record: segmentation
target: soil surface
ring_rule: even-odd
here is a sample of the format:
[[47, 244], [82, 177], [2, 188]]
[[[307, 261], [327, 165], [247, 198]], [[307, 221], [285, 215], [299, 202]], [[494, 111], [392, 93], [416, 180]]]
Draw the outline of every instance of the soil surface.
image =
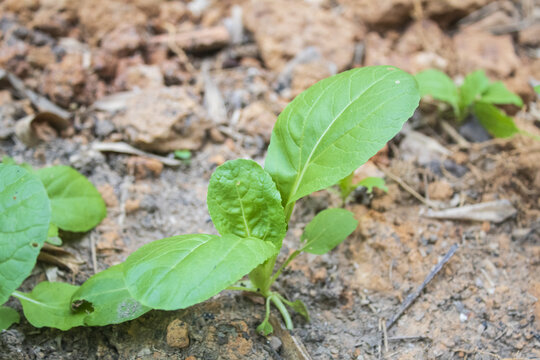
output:
[[[459, 82], [470, 71], [483, 68], [492, 80], [501, 80], [524, 99], [524, 108], [505, 107], [521, 129], [540, 135], [540, 102], [531, 87], [540, 83], [540, 4], [537, 0], [507, 1], [388, 0], [232, 1], [97, 0], [91, 1], [0, 0], [0, 154], [39, 168], [53, 164], [69, 164], [91, 179], [107, 203], [108, 216], [96, 229], [84, 234], [63, 233], [63, 254], [50, 248], [21, 288], [27, 292], [42, 280], [81, 284], [92, 275], [122, 261], [143, 244], [168, 236], [192, 233], [216, 233], [206, 208], [206, 189], [213, 170], [228, 159], [247, 158], [263, 163], [275, 118], [296, 95], [319, 80], [352, 67], [390, 63], [413, 73], [428, 68], [440, 68]], [[278, 263], [298, 248], [301, 232], [316, 213], [326, 208], [344, 206], [353, 212], [361, 225], [347, 240], [325, 256], [304, 254], [294, 260], [275, 285], [290, 300], [302, 299], [310, 311], [311, 322], [294, 313], [294, 331], [284, 330], [278, 311], [272, 313], [275, 334], [265, 337], [254, 331], [265, 315], [261, 299], [228, 290], [201, 304], [179, 311], [152, 311], [136, 320], [113, 326], [59, 330], [33, 327], [21, 315], [21, 322], [0, 333], [0, 359], [453, 359], [540, 359], [540, 142], [522, 134], [509, 139], [491, 139], [473, 118], [460, 125], [452, 122], [445, 107], [426, 100], [401, 132], [389, 145], [356, 172], [356, 177], [381, 176], [387, 180], [388, 192], [357, 189], [343, 206], [336, 187], [318, 192], [297, 203]], [[433, 217], [433, 211], [495, 201], [501, 206], [493, 210], [506, 216], [500, 222]], [[456, 243], [457, 251], [392, 325], [388, 322]], [[190, 150], [191, 158], [171, 165], [174, 150]], [[13, 297], [7, 304], [22, 313], [21, 305]], [[123, 147], [111, 152], [110, 143]]]

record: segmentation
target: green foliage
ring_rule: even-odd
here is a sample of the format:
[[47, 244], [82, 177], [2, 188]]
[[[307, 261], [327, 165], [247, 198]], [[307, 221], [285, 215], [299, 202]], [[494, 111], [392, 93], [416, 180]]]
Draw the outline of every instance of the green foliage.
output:
[[50, 223], [46, 242], [52, 244], [50, 245], [60, 246], [62, 245], [62, 241], [59, 236], [59, 231], [58, 227], [54, 224]]
[[51, 212], [49, 200], [43, 185], [37, 177], [19, 166], [0, 164], [0, 295], [0, 304], [5, 303], [13, 291], [18, 288], [33, 269], [40, 250], [47, 237]]
[[499, 81], [491, 83], [484, 72], [480, 70], [468, 74], [465, 78], [462, 86], [458, 88], [448, 76], [437, 70], [430, 69], [420, 72], [415, 76], [422, 96], [429, 95], [438, 100], [444, 101], [451, 105], [457, 120], [461, 123], [471, 111], [483, 126], [493, 137], [508, 137], [520, 132], [512, 119], [496, 108], [493, 104], [512, 104], [519, 107], [524, 106], [521, 98], [507, 89], [505, 85]]
[[351, 212], [341, 208], [325, 209], [317, 214], [306, 227], [300, 240], [305, 243], [301, 250], [312, 254], [321, 255], [328, 252], [338, 245], [356, 229], [358, 223]]
[[498, 108], [491, 104], [479, 101], [474, 104], [474, 111], [479, 121], [484, 128], [489, 129], [490, 134], [499, 138], [504, 138], [512, 136], [518, 133], [519, 131], [512, 118], [506, 115], [500, 110]]
[[418, 83], [420, 94], [422, 97], [428, 95], [435, 99], [449, 103], [452, 107], [455, 113], [458, 113], [460, 99], [458, 89], [452, 80], [444, 73], [438, 70], [433, 69], [429, 69], [421, 72], [416, 75], [416, 79]]
[[229, 161], [218, 167], [210, 179], [207, 198], [208, 209], [214, 224], [220, 235], [233, 234], [245, 238], [252, 237], [271, 242], [279, 249], [286, 230], [286, 224], [280, 195], [271, 177], [255, 162], [251, 160], [239, 159], [237, 160]]
[[8, 307], [0, 306], [0, 331], [8, 329], [12, 324], [17, 323], [20, 321], [20, 317], [17, 311], [13, 309]]
[[106, 206], [100, 194], [88, 179], [72, 168], [68, 166], [53, 166], [38, 170], [37, 173], [44, 184], [51, 202], [52, 212], [51, 222], [56, 225], [61, 229], [74, 232], [84, 232], [91, 229], [101, 222], [106, 215]]
[[418, 105], [419, 95], [416, 82], [410, 75], [396, 68], [388, 66], [378, 66], [351, 70], [321, 81], [299, 95], [288, 105], [278, 118], [272, 134], [264, 169], [273, 177], [281, 196], [288, 220], [294, 202], [304, 196], [332, 185], [348, 175], [371, 157], [399, 132], [406, 120], [411, 116]]
[[373, 188], [378, 188], [384, 191], [384, 192], [388, 192], [388, 188], [383, 178], [377, 177], [366, 177], [357, 183], [357, 186], [362, 186], [366, 188], [368, 193], [372, 193], [373, 192]]
[[373, 192], [373, 188], [378, 188], [388, 193], [388, 189], [384, 179], [379, 177], [367, 177], [363, 179], [356, 183], [353, 183], [354, 176], [354, 172], [353, 172], [344, 178], [338, 183], [341, 193], [340, 195], [343, 203], [345, 203], [350, 194], [357, 188], [361, 186], [366, 188], [367, 193], [371, 194]]
[[[332, 209], [321, 212], [308, 224], [302, 237], [303, 244], [274, 272], [275, 264], [296, 200], [313, 192], [330, 186], [349, 174], [382, 148], [401, 128], [417, 107], [420, 97], [416, 82], [412, 76], [394, 67], [378, 66], [351, 70], [319, 82], [292, 101], [279, 117], [273, 132], [264, 170], [252, 160], [233, 160], [217, 168], [210, 181], [208, 192], [208, 208], [213, 221], [221, 236], [201, 234], [176, 236], [151, 242], [131, 254], [125, 262], [95, 275], [80, 287], [65, 284], [43, 283], [37, 286], [31, 294], [16, 293], [30, 322], [37, 326], [50, 326], [62, 329], [82, 325], [104, 325], [132, 319], [151, 309], [171, 310], [185, 308], [208, 299], [224, 289], [250, 291], [266, 298], [266, 315], [257, 330], [266, 335], [273, 331], [269, 321], [270, 305], [277, 307], [289, 329], [293, 327], [287, 306], [310, 320], [306, 306], [299, 300], [292, 302], [271, 289], [272, 284], [290, 262], [302, 252], [321, 254], [330, 251], [355, 230], [357, 222], [351, 213], [343, 209]], [[66, 212], [66, 205], [73, 202], [75, 189], [68, 185], [77, 181], [77, 188], [86, 189], [85, 185], [71, 170], [44, 170], [39, 172], [51, 198], [54, 224], [66, 230], [87, 228], [90, 224], [82, 220], [99, 221], [104, 216], [95, 193], [85, 190], [80, 196], [93, 211], [82, 218]], [[365, 187], [384, 186], [372, 180], [366, 180]], [[250, 281], [240, 281], [247, 274]]]
[[478, 70], [471, 73], [466, 76], [462, 85], [459, 90], [460, 98], [460, 111], [462, 116], [460, 116], [460, 120], [462, 120], [466, 109], [470, 106], [476, 101], [480, 100], [483, 93], [488, 89], [489, 85], [489, 80], [485, 74], [483, 70]]
[[[48, 326], [66, 330], [73, 326], [81, 325], [80, 316], [71, 314], [70, 306], [72, 293], [77, 288], [63, 283], [40, 283], [29, 295], [15, 291], [32, 271], [40, 251], [45, 241], [58, 245], [62, 243], [58, 235], [58, 225], [67, 230], [87, 231], [101, 221], [105, 213], [104, 203], [97, 191], [86, 178], [71, 168], [63, 166], [47, 168], [36, 172], [27, 165], [18, 167], [11, 158], [3, 158], [0, 169], [0, 304], [4, 303], [12, 295], [20, 299], [27, 319], [35, 326]], [[0, 325], [5, 328], [13, 323], [13, 310], [1, 307], [1, 315], [6, 319]]]
[[540, 94], [540, 85], [536, 85], [534, 88], [534, 91], [538, 94]]
[[187, 150], [178, 150], [174, 152], [174, 154], [175, 158], [186, 161], [190, 160], [192, 156], [191, 151]]
[[86, 306], [88, 315], [84, 319], [84, 324], [91, 326], [99, 326], [119, 323], [137, 318], [151, 309], [141, 304], [132, 297], [127, 288], [124, 277], [124, 263], [121, 263], [97, 274], [88, 279], [81, 287], [74, 292], [71, 298], [72, 303], [84, 308], [86, 304], [92, 304], [90, 309]]
[[84, 325], [84, 319], [87, 314], [83, 311], [76, 313], [72, 310], [71, 303], [71, 297], [79, 287], [65, 283], [51, 282], [41, 282], [33, 289], [31, 293], [14, 292], [13, 295], [21, 302], [26, 319], [35, 327], [44, 327], [44, 326], [56, 328], [62, 330], [67, 330], [73, 327]]
[[503, 82], [498, 81], [489, 85], [485, 92], [481, 96], [480, 101], [485, 103], [492, 104], [512, 104], [522, 108], [523, 102], [521, 98], [507, 89]]
[[196, 234], [177, 236], [155, 241], [142, 247], [128, 257], [125, 263], [124, 273], [126, 285], [129, 291], [134, 298], [143, 304], [158, 309], [169, 310], [185, 308], [208, 299], [233, 284], [257, 266], [276, 254], [278, 250], [271, 242], [253, 238], [243, 238], [232, 234], [228, 234], [221, 237], [214, 235]]

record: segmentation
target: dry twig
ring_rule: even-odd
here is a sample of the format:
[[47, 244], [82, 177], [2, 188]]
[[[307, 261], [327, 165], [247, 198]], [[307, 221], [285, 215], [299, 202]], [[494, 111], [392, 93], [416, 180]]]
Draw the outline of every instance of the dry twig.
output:
[[422, 283], [413, 293], [409, 294], [405, 300], [402, 304], [397, 312], [386, 324], [386, 329], [390, 329], [394, 324], [401, 316], [408, 307], [416, 300], [427, 285], [451, 258], [454, 255], [458, 248], [458, 244], [454, 244], [450, 249], [446, 255], [436, 264], [428, 275]]

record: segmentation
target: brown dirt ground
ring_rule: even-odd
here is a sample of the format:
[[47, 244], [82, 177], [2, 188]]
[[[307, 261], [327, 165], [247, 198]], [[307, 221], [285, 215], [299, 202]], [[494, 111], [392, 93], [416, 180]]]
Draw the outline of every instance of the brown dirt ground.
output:
[[[86, 175], [101, 190], [108, 207], [108, 217], [94, 230], [85, 234], [64, 234], [65, 248], [72, 256], [58, 257], [56, 265], [40, 261], [21, 289], [30, 290], [37, 282], [49, 279], [79, 284], [96, 272], [119, 262], [143, 244], [164, 237], [187, 233], [215, 233], [205, 202], [208, 179], [216, 166], [229, 159], [248, 157], [262, 163], [271, 127], [276, 115], [295, 94], [332, 72], [333, 66], [367, 65], [366, 61], [395, 63], [415, 72], [425, 58], [450, 62], [447, 70], [458, 77], [463, 63], [448, 56], [450, 35], [465, 31], [458, 21], [499, 31], [502, 26], [492, 15], [525, 16], [529, 2], [497, 2], [465, 1], [471, 7], [454, 8], [451, 1], [441, 1], [443, 11], [428, 1], [392, 1], [394, 12], [381, 5], [378, 13], [368, 1], [360, 1], [357, 9], [348, 1], [318, 1], [316, 16], [296, 18], [307, 2], [296, 2], [298, 13], [264, 8], [244, 21], [250, 31], [239, 44], [229, 41], [212, 49], [157, 47], [148, 37], [167, 34], [171, 22], [178, 32], [218, 26], [237, 3], [249, 14], [246, 2], [226, 1], [207, 8], [199, 15], [185, 3], [160, 1], [100, 1], [95, 11], [78, 2], [18, 1], [0, 0], [0, 67], [22, 78], [27, 86], [73, 112], [69, 128], [58, 132], [45, 124], [38, 144], [26, 145], [14, 134], [19, 118], [38, 111], [6, 81], [0, 80], [0, 153], [39, 167], [51, 164], [70, 164]], [[171, 312], [153, 311], [131, 322], [98, 328], [78, 328], [67, 331], [34, 328], [25, 320], [0, 333], [0, 359], [300, 359], [303, 347], [313, 359], [540, 359], [540, 143], [522, 135], [509, 140], [492, 140], [461, 146], [439, 125], [440, 113], [427, 105], [412, 118], [411, 126], [445, 146], [450, 151], [423, 164], [415, 153], [402, 147], [404, 134], [398, 136], [371, 164], [384, 168], [425, 197], [443, 204], [470, 204], [507, 198], [517, 210], [517, 215], [501, 223], [438, 220], [425, 217], [426, 206], [388, 177], [389, 194], [376, 191], [372, 196], [357, 190], [345, 207], [354, 212], [361, 225], [346, 241], [325, 256], [302, 255], [296, 259], [275, 286], [292, 300], [301, 299], [310, 309], [311, 323], [294, 314], [295, 330], [279, 330], [269, 338], [258, 335], [255, 330], [265, 311], [259, 299], [228, 291], [192, 308]], [[96, 141], [134, 141], [133, 127], [123, 128], [114, 112], [101, 111], [89, 105], [107, 95], [138, 88], [151, 89], [179, 85], [188, 89], [183, 101], [202, 119], [184, 118], [169, 125], [183, 144], [193, 144], [192, 162], [173, 169], [149, 158], [98, 152], [91, 148]], [[536, 76], [538, 42], [524, 31], [496, 37], [517, 50], [507, 63], [490, 63], [489, 76], [511, 82]], [[279, 260], [296, 248], [303, 228], [319, 210], [341, 205], [335, 192], [325, 190], [299, 201]], [[414, 291], [454, 243], [460, 249], [389, 330], [382, 325], [397, 312], [407, 295]], [[418, 28], [407, 29], [422, 2], [425, 16], [440, 25], [440, 43], [418, 40]], [[354, 33], [343, 41], [350, 51], [332, 52], [332, 41], [318, 44], [316, 39], [341, 21]], [[517, 116], [521, 127], [538, 134], [538, 100], [534, 100]], [[323, 47], [314, 62], [303, 63], [286, 72], [289, 61], [311, 45]], [[170, 347], [171, 322], [188, 331], [189, 347]], [[259, 14], [267, 14], [268, 26], [284, 23], [280, 34], [255, 29]], [[215, 90], [224, 98], [225, 116], [205, 102]], [[165, 114], [168, 108], [161, 103], [129, 114]], [[366, 44], [366, 56], [344, 62], [342, 56], [351, 56]], [[488, 14], [484, 18], [464, 17], [479, 9]], [[91, 69], [81, 65], [88, 53], [93, 58]], [[532, 101], [531, 89], [521, 87], [521, 95]], [[20, 304], [13, 298], [7, 303], [22, 313]], [[154, 139], [150, 149], [160, 152], [160, 140]], [[277, 330], [280, 316], [275, 311], [273, 320]], [[362, 6], [369, 6], [370, 13], [363, 18]], [[210, 71], [204, 75], [204, 61], [210, 62]], [[469, 60], [482, 56], [471, 51]]]

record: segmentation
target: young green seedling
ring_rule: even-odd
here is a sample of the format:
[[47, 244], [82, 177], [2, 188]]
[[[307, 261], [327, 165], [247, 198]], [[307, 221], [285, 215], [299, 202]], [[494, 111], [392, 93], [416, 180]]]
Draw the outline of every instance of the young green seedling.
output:
[[523, 103], [520, 97], [508, 90], [501, 81], [491, 82], [482, 70], [475, 71], [466, 76], [462, 85], [458, 88], [447, 75], [440, 71], [431, 69], [417, 73], [415, 77], [418, 83], [421, 96], [430, 96], [435, 99], [448, 103], [452, 108], [457, 121], [461, 122], [471, 113], [477, 117], [481, 125], [494, 137], [510, 137], [520, 132], [512, 119], [494, 105], [505, 104], [512, 104], [522, 108]]
[[[306, 227], [299, 247], [276, 270], [276, 262], [296, 201], [305, 196], [334, 184], [348, 175], [375, 154], [399, 131], [418, 105], [420, 98], [416, 82], [412, 76], [396, 68], [388, 66], [376, 66], [351, 70], [323, 80], [296, 97], [279, 116], [273, 131], [264, 168], [252, 160], [241, 159], [229, 161], [217, 168], [210, 180], [207, 200], [209, 213], [220, 236], [203, 234], [181, 235], [155, 241], [143, 246], [128, 257], [125, 262], [95, 275], [81, 286], [60, 289], [56, 283], [43, 283], [30, 294], [24, 294], [31, 300], [23, 300], [23, 309], [29, 321], [37, 326], [67, 327], [81, 325], [103, 325], [133, 319], [151, 309], [175, 310], [185, 308], [204, 301], [226, 289], [252, 292], [266, 298], [266, 315], [258, 330], [265, 335], [274, 330], [268, 321], [272, 304], [278, 309], [290, 330], [293, 326], [288, 307], [308, 318], [307, 308], [300, 300], [290, 301], [271, 287], [289, 263], [301, 253], [323, 254], [333, 249], [355, 230], [357, 222], [351, 213], [343, 209], [330, 209], [320, 212]], [[60, 323], [58, 316], [50, 316], [45, 312], [28, 314], [29, 308], [50, 301], [49, 295], [56, 292], [54, 301], [71, 320]]]
[[384, 179], [380, 177], [367, 177], [355, 183], [354, 182], [354, 171], [346, 177], [339, 181], [340, 195], [343, 205], [345, 205], [347, 199], [351, 193], [359, 187], [364, 187], [369, 195], [373, 192], [373, 188], [379, 188], [385, 192], [389, 192]]
[[[97, 225], [106, 215], [105, 205], [99, 193], [87, 179], [72, 168], [65, 166], [55, 166], [34, 171], [27, 165], [17, 167], [11, 159], [5, 158], [0, 166], [0, 304], [4, 304], [11, 295], [19, 298], [24, 303], [25, 294], [15, 291], [30, 273], [35, 264], [40, 250], [44, 242], [62, 243], [58, 236], [58, 229], [78, 232], [87, 231]], [[0, 307], [0, 329], [5, 329], [19, 319], [14, 314], [14, 310], [6, 307]]]

